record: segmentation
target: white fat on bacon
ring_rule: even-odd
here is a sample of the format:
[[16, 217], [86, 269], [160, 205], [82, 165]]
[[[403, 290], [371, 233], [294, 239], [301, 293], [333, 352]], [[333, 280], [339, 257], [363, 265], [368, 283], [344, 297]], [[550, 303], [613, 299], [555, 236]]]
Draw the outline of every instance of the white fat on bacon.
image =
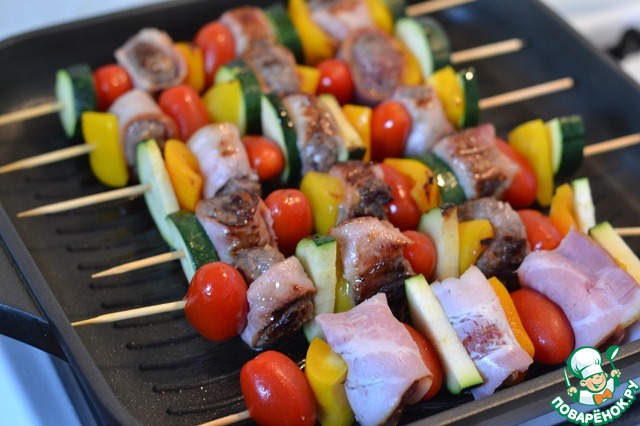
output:
[[311, 0], [309, 4], [312, 20], [330, 36], [339, 41], [343, 40], [351, 33], [356, 30], [363, 28], [373, 28], [375, 25], [367, 4], [366, 0]]
[[345, 386], [348, 400], [358, 422], [363, 426], [384, 424], [404, 403], [414, 403], [421, 399], [431, 385], [433, 375], [423, 362], [417, 346], [404, 326], [394, 317], [389, 308], [384, 294], [378, 294], [347, 312], [332, 314], [321, 314], [316, 319], [332, 349], [344, 359], [348, 366], [348, 370]]
[[313, 315], [313, 297], [316, 293], [315, 286], [307, 276], [301, 263], [296, 257], [292, 256], [275, 264], [251, 283], [247, 293], [247, 297], [249, 304], [249, 311], [247, 317], [247, 326], [240, 336], [250, 347], [261, 348], [271, 345], [276, 341], [291, 335], [299, 330], [304, 322], [310, 320]]
[[246, 150], [242, 142], [238, 128], [230, 123], [217, 123], [202, 127], [193, 134], [187, 143], [189, 150], [196, 156], [204, 181], [203, 195], [204, 199], [214, 197], [231, 179], [244, 179], [258, 183], [258, 176], [251, 167]]
[[631, 325], [640, 317], [640, 287], [630, 275], [620, 267], [608, 253], [584, 233], [572, 229], [565, 237], [556, 249], [549, 251], [541, 250], [532, 252], [525, 258], [518, 271], [521, 286], [531, 288], [545, 295], [562, 309], [572, 325], [575, 337], [575, 347], [588, 346], [597, 347], [609, 337], [618, 331]]
[[475, 400], [491, 395], [506, 379], [517, 373], [526, 371], [533, 360], [516, 341], [498, 298], [486, 278], [478, 268], [473, 265], [459, 278], [450, 278], [431, 284], [431, 288], [438, 299], [484, 381], [482, 385], [471, 390]]

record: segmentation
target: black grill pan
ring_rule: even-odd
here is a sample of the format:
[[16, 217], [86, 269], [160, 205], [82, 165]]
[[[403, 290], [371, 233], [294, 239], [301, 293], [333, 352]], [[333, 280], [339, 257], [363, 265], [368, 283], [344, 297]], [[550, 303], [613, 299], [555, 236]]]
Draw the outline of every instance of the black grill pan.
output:
[[[71, 365], [98, 424], [192, 425], [245, 409], [238, 387], [238, 369], [255, 354], [238, 339], [217, 345], [204, 340], [191, 329], [181, 312], [75, 329], [68, 322], [119, 310], [178, 300], [184, 296], [187, 285], [176, 262], [102, 280], [90, 280], [90, 274], [122, 262], [168, 251], [140, 199], [122, 201], [44, 217], [17, 219], [15, 213], [47, 203], [98, 192], [106, 189], [94, 180], [85, 157], [0, 177], [0, 332], [52, 353]], [[515, 37], [522, 38], [528, 46], [521, 52], [476, 62], [481, 98], [562, 77], [572, 76], [577, 84], [572, 90], [482, 113], [482, 121], [494, 123], [502, 136], [518, 124], [534, 118], [549, 119], [559, 115], [580, 114], [585, 121], [589, 144], [640, 131], [640, 88], [610, 60], [593, 49], [571, 29], [536, 0], [483, 0], [435, 14], [447, 31], [454, 51]], [[77, 62], [86, 62], [93, 68], [113, 61], [112, 52], [142, 27], [157, 27], [170, 33], [176, 41], [190, 40], [202, 25], [220, 16], [227, 4], [206, 0], [171, 2], [31, 33], [0, 43], [0, 114], [53, 99], [54, 71]], [[533, 367], [526, 382], [475, 403], [467, 396], [452, 397], [444, 392], [433, 401], [407, 409], [402, 422], [426, 420], [431, 424], [515, 424], [550, 411], [549, 401], [566, 391], [560, 369]], [[587, 159], [575, 177], [590, 176], [599, 220], [608, 220], [616, 227], [640, 225], [640, 172], [638, 166], [639, 146]], [[3, 163], [69, 146], [56, 116], [48, 116], [0, 128], [0, 157]], [[640, 376], [639, 344], [624, 345], [616, 364], [623, 372], [623, 379]], [[302, 335], [275, 348], [302, 362], [306, 348]], [[640, 240], [629, 240], [634, 252], [640, 252]], [[245, 2], [265, 6], [266, 2]]]

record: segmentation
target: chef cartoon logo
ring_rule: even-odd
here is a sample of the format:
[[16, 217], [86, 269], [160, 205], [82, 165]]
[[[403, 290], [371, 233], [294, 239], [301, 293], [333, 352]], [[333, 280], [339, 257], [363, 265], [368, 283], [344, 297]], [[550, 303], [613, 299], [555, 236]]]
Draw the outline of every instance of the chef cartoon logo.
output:
[[[572, 352], [567, 361], [567, 366], [564, 370], [565, 383], [567, 387], [567, 393], [571, 400], [591, 410], [586, 412], [570, 407], [561, 397], [557, 397], [550, 403], [559, 414], [571, 422], [582, 425], [595, 425], [606, 424], [620, 417], [635, 399], [635, 391], [639, 389], [638, 385], [629, 379], [622, 397], [614, 399], [614, 393], [620, 385], [621, 371], [615, 367], [613, 362], [620, 348], [616, 346], [609, 347], [605, 354], [610, 364], [610, 370], [608, 374], [602, 367], [603, 358], [598, 350], [592, 347], [585, 346], [577, 349]], [[577, 385], [571, 384], [568, 371], [579, 380]]]

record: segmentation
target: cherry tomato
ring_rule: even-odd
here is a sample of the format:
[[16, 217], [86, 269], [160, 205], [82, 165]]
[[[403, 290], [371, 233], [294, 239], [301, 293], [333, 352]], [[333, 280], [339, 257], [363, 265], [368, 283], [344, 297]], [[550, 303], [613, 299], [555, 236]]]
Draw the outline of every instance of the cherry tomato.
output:
[[393, 200], [385, 205], [385, 209], [390, 222], [402, 231], [416, 229], [420, 219], [421, 213], [416, 203], [410, 194], [412, 183], [410, 179], [393, 168], [385, 164], [380, 164], [384, 175], [384, 181], [391, 187]]
[[132, 89], [132, 82], [128, 74], [124, 68], [115, 64], [109, 64], [98, 68], [93, 72], [93, 76], [97, 99], [97, 107], [99, 111], [106, 111], [110, 106], [119, 96]]
[[544, 295], [530, 288], [522, 288], [510, 294], [525, 330], [534, 344], [534, 360], [544, 364], [557, 364], [565, 361], [574, 349], [575, 339], [572, 327], [568, 319], [560, 307]]
[[349, 67], [345, 62], [338, 59], [328, 59], [321, 62], [317, 67], [320, 72], [320, 78], [317, 89], [317, 94], [329, 93], [333, 95], [341, 105], [349, 103], [353, 96], [354, 86]]
[[373, 109], [371, 127], [371, 160], [379, 162], [388, 157], [394, 158], [403, 156], [408, 136], [411, 129], [411, 117], [405, 108], [401, 103], [394, 101], [384, 101]]
[[257, 173], [261, 181], [267, 181], [280, 175], [284, 168], [285, 161], [283, 153], [279, 146], [274, 142], [266, 137], [255, 135], [247, 135], [242, 138], [243, 143], [248, 155], [251, 166]]
[[528, 242], [532, 250], [537, 250], [542, 249], [547, 250], [551, 250], [555, 248], [560, 244], [562, 237], [553, 223], [549, 218], [539, 211], [530, 209], [521, 209], [518, 213], [525, 227]]
[[241, 274], [232, 266], [223, 262], [212, 262], [201, 267], [197, 270], [192, 279], [186, 297], [185, 314], [191, 325], [206, 338], [215, 341], [222, 341], [238, 335], [246, 327], [248, 310], [247, 291], [247, 285]]
[[431, 372], [433, 376], [433, 380], [429, 389], [426, 394], [422, 397], [421, 401], [425, 401], [434, 397], [439, 391], [441, 387], [443, 379], [443, 373], [441, 364], [437, 353], [435, 349], [432, 345], [423, 335], [410, 325], [402, 323], [409, 332], [412, 338], [417, 345], [424, 363]]
[[191, 86], [185, 85], [179, 85], [163, 91], [159, 98], [158, 103], [163, 112], [172, 118], [178, 126], [181, 140], [186, 143], [193, 133], [207, 124], [211, 123], [211, 119], [203, 102], [197, 92]]
[[279, 352], [272, 350], [261, 353], [244, 365], [240, 373], [240, 381], [241, 389], [247, 408], [252, 419], [262, 426], [308, 425], [314, 426], [316, 418], [316, 407], [314, 394], [304, 374], [291, 359]]
[[431, 239], [426, 235], [420, 232], [411, 229], [402, 232], [405, 236], [411, 239], [415, 243], [408, 246], [404, 249], [404, 256], [409, 262], [413, 270], [417, 274], [422, 274], [428, 280], [434, 272], [436, 264], [437, 257], [435, 245]]
[[270, 209], [273, 221], [273, 228], [276, 234], [279, 249], [286, 257], [294, 254], [297, 243], [302, 239], [310, 235], [313, 230], [313, 219], [310, 204], [302, 192], [296, 189], [280, 189], [273, 192], [265, 199], [265, 203]]
[[522, 208], [530, 206], [536, 200], [537, 180], [535, 173], [531, 165], [526, 158], [512, 148], [508, 143], [501, 139], [496, 138], [496, 143], [501, 152], [508, 157], [518, 165], [518, 171], [515, 175], [511, 184], [503, 196], [503, 199], [509, 203], [513, 208]]
[[213, 21], [203, 26], [195, 36], [194, 43], [199, 46], [202, 50], [204, 61], [204, 67], [206, 79], [205, 88], [209, 87], [213, 84], [215, 75], [219, 67], [229, 61], [235, 58], [235, 40], [231, 31], [223, 24], [218, 21]]

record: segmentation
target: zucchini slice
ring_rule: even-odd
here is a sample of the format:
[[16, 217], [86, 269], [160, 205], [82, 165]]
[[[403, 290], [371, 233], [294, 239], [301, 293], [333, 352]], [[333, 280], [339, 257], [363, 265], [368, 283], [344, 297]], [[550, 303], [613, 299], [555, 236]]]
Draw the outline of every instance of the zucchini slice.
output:
[[174, 243], [175, 250], [182, 250], [185, 254], [180, 260], [183, 271], [189, 283], [196, 271], [202, 266], [208, 263], [214, 262], [219, 260], [217, 253], [212, 243], [195, 215], [185, 210], [181, 210], [174, 213], [169, 214], [167, 223], [169, 232]]
[[573, 212], [578, 226], [581, 231], [587, 233], [589, 229], [596, 225], [595, 208], [591, 192], [589, 180], [586, 176], [572, 181], [571, 186], [573, 194]]
[[585, 146], [585, 137], [584, 124], [580, 115], [572, 115], [555, 118], [545, 123], [551, 142], [552, 165], [554, 174], [559, 177], [569, 176], [575, 173], [581, 164], [583, 157], [583, 150]]
[[285, 165], [280, 178], [280, 183], [284, 186], [298, 187], [297, 186], [301, 178], [301, 169], [302, 165], [300, 156], [297, 145], [297, 136], [293, 121], [290, 116], [281, 98], [276, 93], [270, 93], [262, 96], [261, 118], [264, 137], [265, 136], [275, 141], [280, 147], [284, 155]]
[[314, 337], [322, 337], [322, 331], [315, 321], [315, 317], [320, 314], [334, 312], [336, 296], [337, 270], [336, 264], [337, 258], [337, 242], [333, 237], [326, 235], [315, 235], [301, 240], [297, 245], [295, 255], [300, 261], [309, 277], [316, 287], [317, 292], [314, 298], [314, 318], [303, 325], [303, 332], [310, 343]]
[[141, 142], [137, 145], [137, 164], [139, 181], [143, 184], [149, 184], [151, 189], [143, 194], [150, 214], [163, 238], [171, 248], [175, 248], [172, 234], [169, 229], [167, 216], [180, 210], [179, 205], [163, 160], [162, 154], [157, 142], [153, 139], [148, 140]]
[[621, 267], [633, 277], [640, 286], [640, 261], [637, 256], [620, 236], [616, 232], [610, 224], [611, 223], [605, 221], [598, 224], [589, 230], [589, 234], [602, 248], [608, 252]]
[[85, 64], [77, 64], [57, 71], [56, 75], [55, 90], [57, 100], [64, 106], [59, 114], [62, 126], [67, 137], [73, 138], [80, 132], [81, 126], [81, 116], [84, 111], [97, 111], [97, 100], [92, 73], [90, 67]]
[[392, 16], [394, 21], [396, 21], [405, 16], [405, 12], [407, 5], [405, 0], [383, 0], [383, 2]]
[[450, 46], [446, 34], [440, 25], [434, 19], [427, 17], [423, 17], [419, 19], [409, 18], [401, 18], [396, 22], [395, 31], [395, 35], [407, 48], [413, 55], [419, 63], [423, 78], [426, 81], [437, 70], [450, 64]]
[[339, 104], [334, 96], [330, 94], [320, 94], [317, 99], [327, 108], [337, 123], [344, 145], [338, 155], [339, 161], [356, 160], [362, 160], [366, 152], [366, 147], [361, 137], [348, 120]]
[[253, 71], [243, 59], [236, 59], [227, 63], [219, 68], [216, 74], [215, 81], [216, 84], [228, 82], [234, 80], [240, 81], [242, 91], [246, 121], [246, 128], [244, 133], [241, 128], [241, 134], [251, 134], [255, 135], [262, 134], [261, 117], [261, 105], [262, 91], [257, 77]]
[[418, 227], [418, 231], [427, 235], [431, 238], [436, 248], [437, 258], [435, 271], [437, 279], [442, 280], [446, 278], [459, 276], [459, 249], [460, 245], [459, 238], [459, 226], [457, 214], [457, 207], [454, 205], [444, 205], [442, 206], [433, 208], [421, 216]]
[[475, 70], [474, 68], [468, 68], [460, 71], [456, 74], [463, 94], [464, 102], [464, 112], [460, 119], [458, 126], [459, 129], [475, 126], [479, 124], [480, 111], [479, 102], [480, 100], [478, 87]]
[[304, 56], [301, 41], [297, 31], [289, 17], [286, 10], [282, 4], [277, 3], [266, 8], [265, 13], [275, 30], [279, 43], [291, 50], [296, 60], [296, 62], [300, 64], [304, 62]]
[[430, 153], [426, 153], [417, 158], [417, 159], [428, 166], [434, 174], [436, 179], [435, 180], [440, 190], [441, 199], [444, 204], [451, 204], [458, 205], [463, 204], [466, 200], [466, 196], [455, 175], [455, 174], [447, 164], [434, 154]]

